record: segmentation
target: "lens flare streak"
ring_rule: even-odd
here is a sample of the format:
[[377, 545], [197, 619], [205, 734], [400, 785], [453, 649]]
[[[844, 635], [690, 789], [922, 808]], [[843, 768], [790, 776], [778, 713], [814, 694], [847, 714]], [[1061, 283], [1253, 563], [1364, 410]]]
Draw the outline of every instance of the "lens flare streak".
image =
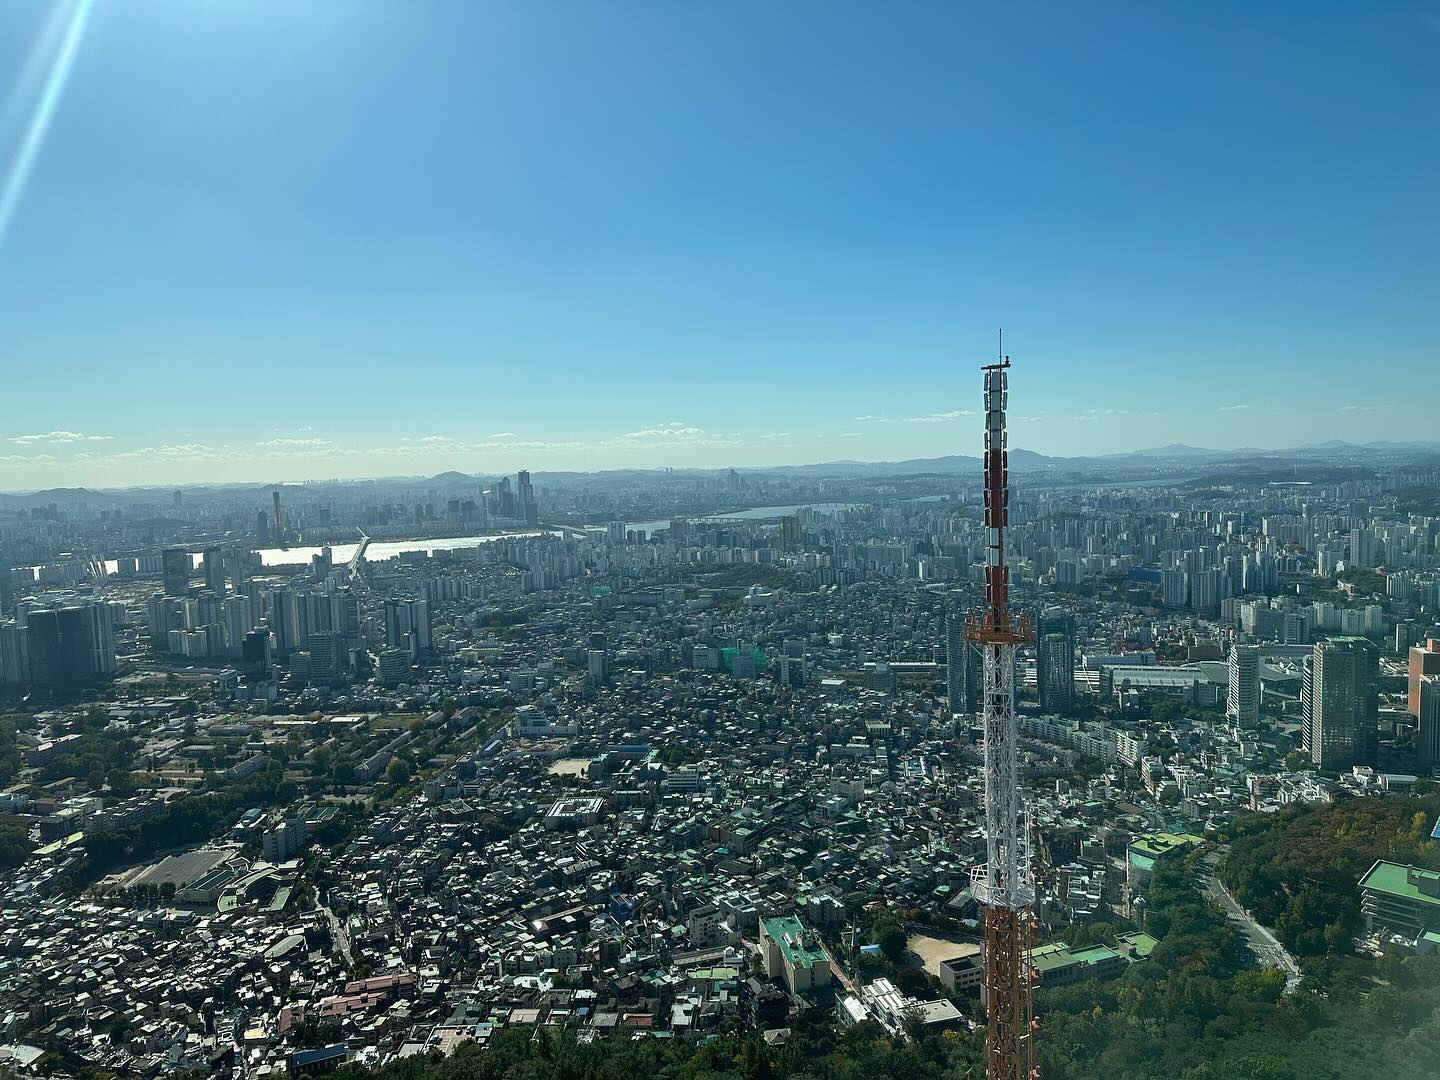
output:
[[52, 122], [67, 83], [93, 7], [93, 0], [78, 0], [74, 7], [53, 64], [46, 78], [39, 100], [26, 128], [18, 149], [0, 187], [0, 245], [4, 241]]

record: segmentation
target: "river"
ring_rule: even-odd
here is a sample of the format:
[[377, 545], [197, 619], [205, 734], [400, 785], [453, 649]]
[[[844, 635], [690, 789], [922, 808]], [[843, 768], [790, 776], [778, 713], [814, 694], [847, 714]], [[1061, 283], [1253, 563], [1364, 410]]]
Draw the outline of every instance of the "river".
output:
[[[421, 552], [432, 554], [436, 552], [474, 548], [488, 543], [555, 533], [549, 530], [531, 530], [476, 536], [441, 538], [423, 538], [411, 540], [372, 542], [367, 549], [365, 558], [367, 562], [382, 561], [404, 553]], [[322, 552], [322, 546], [296, 546], [287, 548], [271, 547], [257, 550], [263, 566], [305, 565]], [[330, 545], [333, 564], [344, 564], [353, 556], [359, 543]], [[118, 562], [112, 559], [104, 561], [107, 573], [113, 575], [118, 574]], [[191, 552], [192, 566], [198, 567], [201, 562], [201, 553]], [[232, 546], [226, 542], [218, 542], [212, 546], [224, 549]]]

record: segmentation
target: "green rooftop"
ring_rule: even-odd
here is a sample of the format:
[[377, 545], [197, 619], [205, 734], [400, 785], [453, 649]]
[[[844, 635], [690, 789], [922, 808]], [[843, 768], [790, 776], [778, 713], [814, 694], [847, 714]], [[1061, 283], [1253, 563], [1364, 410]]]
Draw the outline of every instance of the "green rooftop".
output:
[[84, 832], [76, 832], [34, 850], [34, 854], [38, 856], [46, 856], [54, 854], [68, 847], [81, 842], [84, 838]]
[[1108, 946], [1097, 944], [1072, 952], [1071, 957], [1074, 961], [1084, 964], [1092, 964], [1105, 960], [1117, 958], [1119, 954]]
[[1127, 847], [1127, 857], [1130, 864], [1144, 870], [1152, 869], [1155, 861], [1168, 854], [1203, 842], [1203, 838], [1192, 834], [1162, 832], [1137, 836]]
[[1032, 957], [1036, 969], [1042, 973], [1077, 964], [1092, 965], [1111, 959], [1120, 957], [1119, 953], [1105, 945], [1094, 945], [1076, 950], [1062, 942], [1039, 947], [1033, 950]]
[[1042, 974], [1075, 965], [1090, 967], [1107, 960], [1126, 959], [1108, 945], [1088, 945], [1082, 949], [1074, 949], [1062, 942], [1057, 942], [1052, 945], [1042, 945], [1030, 955], [1036, 970]]
[[824, 950], [817, 945], [808, 949], [801, 943], [807, 931], [796, 917], [775, 917], [764, 920], [765, 933], [780, 948], [786, 963], [792, 967], [808, 969], [816, 965], [825, 965], [829, 962]]
[[737, 979], [740, 973], [740, 968], [732, 966], [717, 966], [692, 970], [688, 974], [691, 979], [710, 981], [728, 981]]
[[282, 912], [288, 903], [292, 892], [292, 887], [287, 885], [278, 889], [274, 895], [271, 901], [264, 910], [270, 913], [277, 913]]
[[1370, 889], [1410, 901], [1440, 907], [1440, 895], [1433, 895], [1423, 891], [1411, 881], [1412, 875], [1440, 893], [1440, 872], [1432, 871], [1391, 862], [1377, 861], [1361, 878], [1358, 885], [1361, 889]]
[[1128, 949], [1135, 960], [1141, 960], [1148, 959], [1152, 951], [1159, 942], [1152, 936], [1142, 931], [1117, 935], [1117, 943]]

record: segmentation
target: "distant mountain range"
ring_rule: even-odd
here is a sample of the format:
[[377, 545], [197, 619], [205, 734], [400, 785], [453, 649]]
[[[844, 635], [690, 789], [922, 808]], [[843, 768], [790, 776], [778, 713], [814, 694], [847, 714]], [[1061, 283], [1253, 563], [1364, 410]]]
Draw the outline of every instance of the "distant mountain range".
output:
[[[1019, 447], [1009, 452], [1010, 470], [1023, 474], [1043, 473], [1081, 480], [1191, 472], [1213, 467], [1222, 472], [1246, 465], [1272, 468], [1285, 464], [1367, 466], [1440, 457], [1440, 441], [1381, 441], [1356, 444], [1337, 439], [1285, 449], [1244, 448], [1225, 450], [1196, 447], [1178, 443], [1123, 453], [1072, 457], [1052, 456]], [[744, 467], [737, 471], [823, 478], [952, 475], [978, 477], [982, 461], [978, 455], [949, 455], [940, 457], [874, 462], [843, 460], [811, 464]], [[62, 505], [119, 498], [128, 501], [165, 497], [174, 489], [235, 492], [249, 488], [268, 493], [272, 484], [241, 483], [194, 485], [159, 485], [121, 489], [60, 488], [14, 494], [0, 493], [0, 509], [55, 503]], [[420, 484], [442, 489], [462, 487], [494, 474], [467, 474], [451, 470], [428, 478], [398, 477], [342, 482], [348, 485], [372, 483]], [[660, 469], [624, 469], [590, 473], [574, 471], [534, 471], [535, 478], [578, 482], [589, 476], [602, 476], [611, 481], [654, 479]], [[672, 469], [685, 474], [721, 473], [725, 469]]]
[[[1009, 466], [1014, 473], [1040, 472], [1097, 475], [1110, 471], [1131, 472], [1255, 462], [1273, 465], [1284, 461], [1323, 462], [1335, 464], [1377, 464], [1384, 460], [1440, 456], [1440, 442], [1376, 442], [1356, 444], [1335, 440], [1286, 449], [1243, 448], [1231, 450], [1210, 449], [1178, 444], [1108, 455], [1064, 457], [1047, 455], [1019, 447], [1009, 452]], [[797, 475], [846, 476], [941, 474], [978, 474], [982, 462], [978, 456], [952, 455], [942, 457], [879, 462], [842, 461], [800, 466], [776, 466], [764, 470], [750, 469], [745, 471], [774, 471]]]

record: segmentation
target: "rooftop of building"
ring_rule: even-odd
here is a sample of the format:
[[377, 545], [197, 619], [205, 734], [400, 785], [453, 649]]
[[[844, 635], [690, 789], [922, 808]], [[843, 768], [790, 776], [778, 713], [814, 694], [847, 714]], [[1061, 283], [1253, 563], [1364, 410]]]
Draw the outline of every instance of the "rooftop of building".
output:
[[1377, 860], [1358, 882], [1358, 888], [1372, 890], [1409, 901], [1421, 903], [1440, 909], [1440, 895], [1427, 894], [1414, 882], [1419, 879], [1432, 883], [1440, 891], [1440, 872], [1428, 870], [1403, 864]]
[[1134, 960], [1144, 960], [1149, 958], [1153, 950], [1159, 943], [1158, 939], [1147, 933], [1141, 932], [1133, 932], [1117, 935], [1117, 945], [1121, 947], [1122, 951], [1127, 951]]
[[818, 943], [806, 945], [809, 933], [798, 919], [792, 916], [780, 916], [763, 920], [766, 935], [776, 942], [787, 964], [793, 967], [807, 968], [817, 964], [828, 964], [828, 957]]
[[1128, 856], [1131, 864], [1146, 870], [1153, 868], [1154, 861], [1172, 852], [1203, 842], [1203, 838], [1192, 834], [1163, 832], [1148, 834], [1136, 837], [1128, 847]]
[[1077, 948], [1059, 942], [1033, 949], [1032, 957], [1036, 969], [1042, 973], [1055, 970], [1077, 964], [1086, 966], [1098, 964], [1109, 960], [1121, 958], [1121, 954], [1108, 946], [1100, 944]]

